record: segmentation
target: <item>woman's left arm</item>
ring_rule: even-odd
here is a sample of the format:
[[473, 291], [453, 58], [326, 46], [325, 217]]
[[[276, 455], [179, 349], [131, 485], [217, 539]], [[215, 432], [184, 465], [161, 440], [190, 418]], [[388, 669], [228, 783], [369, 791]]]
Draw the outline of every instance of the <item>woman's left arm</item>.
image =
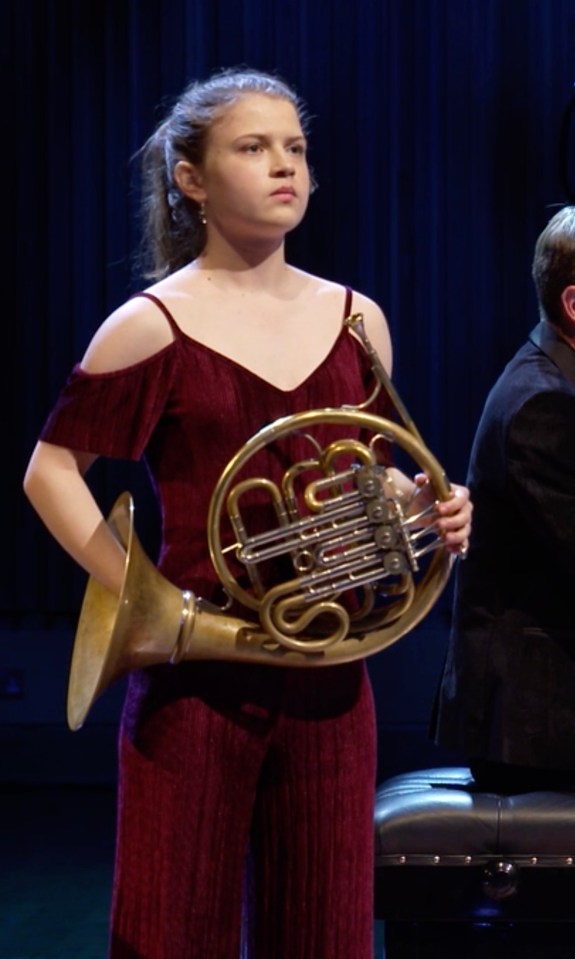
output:
[[[444, 501], [437, 501], [432, 487], [425, 474], [417, 474], [412, 480], [398, 470], [390, 468], [394, 484], [408, 503], [410, 499], [414, 502], [409, 511], [418, 512], [431, 505], [435, 508], [437, 527], [445, 541], [446, 549], [455, 554], [465, 558], [468, 549], [473, 507], [467, 487], [451, 483], [452, 496]], [[354, 293], [354, 309], [364, 314], [366, 332], [388, 375], [392, 373], [392, 345], [387, 320], [377, 304], [363, 295]]]

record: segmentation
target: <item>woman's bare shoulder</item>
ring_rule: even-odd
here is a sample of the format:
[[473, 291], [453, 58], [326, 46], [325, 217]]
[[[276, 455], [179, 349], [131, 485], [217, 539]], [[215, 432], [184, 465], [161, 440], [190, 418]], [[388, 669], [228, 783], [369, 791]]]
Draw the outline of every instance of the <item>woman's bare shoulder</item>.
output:
[[[388, 322], [382, 309], [373, 299], [355, 289], [351, 289], [351, 312], [363, 314], [365, 329], [387, 372], [391, 375], [392, 365], [392, 346]], [[348, 288], [339, 283], [316, 276], [298, 271], [306, 280], [308, 287], [319, 298], [334, 304], [341, 303], [342, 310]]]
[[174, 339], [174, 334], [167, 319], [156, 302], [146, 296], [137, 295], [124, 303], [106, 318], [97, 331], [89, 345], [81, 362], [82, 369], [90, 373], [105, 373], [126, 368], [149, 358], [169, 345]]
[[353, 290], [352, 313], [361, 313], [363, 316], [365, 332], [377, 352], [382, 363], [388, 374], [391, 374], [393, 353], [390, 332], [386, 317], [382, 309], [372, 298]]
[[300, 285], [301, 291], [307, 295], [322, 297], [337, 296], [343, 297], [347, 288], [343, 285], [320, 276], [312, 274], [292, 266], [289, 268], [292, 275]]
[[356, 290], [334, 281], [299, 270], [294, 270], [308, 285], [308, 289], [320, 296], [339, 298], [343, 300], [349, 290], [352, 297], [352, 303], [351, 307], [354, 312], [363, 312], [366, 317], [376, 318], [378, 322], [388, 326], [382, 310], [374, 300]]

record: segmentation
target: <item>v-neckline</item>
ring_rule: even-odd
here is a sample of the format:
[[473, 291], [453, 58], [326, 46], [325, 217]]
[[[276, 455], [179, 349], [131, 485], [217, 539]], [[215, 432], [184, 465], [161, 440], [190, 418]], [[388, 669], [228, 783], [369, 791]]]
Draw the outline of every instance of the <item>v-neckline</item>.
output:
[[309, 382], [318, 372], [324, 364], [330, 360], [344, 334], [347, 330], [343, 323], [342, 323], [333, 342], [326, 354], [314, 368], [295, 386], [286, 389], [274, 383], [251, 368], [246, 366], [223, 352], [191, 336], [177, 326], [180, 341], [187, 341], [195, 347], [200, 349], [223, 361], [277, 392], [287, 395], [291, 395], [306, 386]]

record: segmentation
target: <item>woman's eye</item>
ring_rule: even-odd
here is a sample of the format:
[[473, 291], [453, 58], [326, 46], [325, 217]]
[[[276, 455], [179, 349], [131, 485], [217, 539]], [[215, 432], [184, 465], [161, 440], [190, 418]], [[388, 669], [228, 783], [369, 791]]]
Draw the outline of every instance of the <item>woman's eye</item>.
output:
[[250, 153], [257, 153], [261, 149], [261, 145], [257, 143], [247, 144], [242, 148], [243, 152]]

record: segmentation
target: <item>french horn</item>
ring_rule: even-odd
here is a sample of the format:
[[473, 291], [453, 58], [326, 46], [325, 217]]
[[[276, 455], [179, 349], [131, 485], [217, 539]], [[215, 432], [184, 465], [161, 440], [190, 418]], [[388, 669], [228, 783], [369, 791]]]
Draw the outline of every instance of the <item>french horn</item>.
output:
[[[70, 730], [80, 729], [95, 700], [114, 681], [134, 669], [189, 660], [224, 660], [315, 668], [365, 658], [386, 648], [414, 628], [434, 605], [448, 580], [452, 560], [435, 525], [433, 504], [419, 510], [416, 493], [408, 498], [397, 484], [394, 469], [382, 464], [381, 450], [393, 444], [427, 476], [436, 500], [445, 500], [452, 494], [444, 471], [424, 443], [367, 336], [361, 313], [344, 320], [350, 333], [359, 340], [369, 357], [377, 381], [373, 394], [358, 406], [305, 411], [279, 419], [252, 436], [225, 467], [214, 489], [208, 514], [207, 537], [212, 564], [226, 593], [246, 615], [235, 616], [174, 585], [159, 573], [139, 543], [134, 527], [134, 504], [128, 492], [118, 498], [106, 522], [126, 552], [123, 586], [119, 598], [91, 576], [88, 581], [75, 636], [68, 684], [67, 719]], [[309, 441], [310, 457], [287, 466], [280, 485], [263, 476], [247, 475], [261, 450], [296, 435]], [[241, 504], [254, 495], [269, 502], [275, 521], [269, 529], [250, 531]], [[404, 425], [366, 411], [382, 387], [386, 389]], [[322, 447], [314, 436], [314, 428], [336, 427], [338, 436]], [[289, 570], [285, 578], [268, 584], [263, 573], [279, 565]]]

